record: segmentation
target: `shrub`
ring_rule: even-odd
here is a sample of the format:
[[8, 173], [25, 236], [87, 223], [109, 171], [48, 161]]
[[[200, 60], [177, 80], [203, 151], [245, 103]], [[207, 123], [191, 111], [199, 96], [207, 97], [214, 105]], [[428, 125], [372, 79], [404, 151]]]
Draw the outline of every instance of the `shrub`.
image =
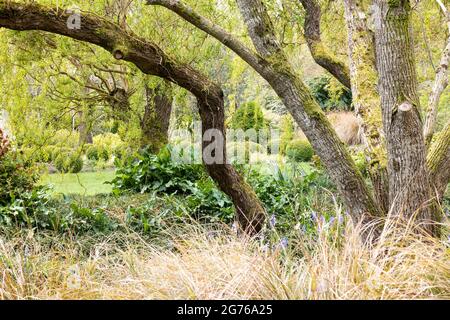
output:
[[99, 149], [97, 146], [91, 145], [87, 148], [86, 155], [87, 159], [94, 161], [98, 161], [99, 159]]
[[287, 145], [293, 140], [295, 131], [293, 118], [289, 115], [284, 115], [281, 119], [280, 121], [280, 125], [281, 135], [279, 143], [279, 149], [280, 153], [284, 155], [286, 151]]
[[10, 147], [10, 143], [6, 135], [2, 130], [0, 127], [0, 159], [8, 152]]
[[62, 173], [79, 173], [83, 168], [83, 161], [80, 154], [77, 152], [69, 152], [65, 151], [67, 152], [61, 152], [56, 158], [54, 162], [54, 164], [58, 171]]
[[20, 197], [21, 194], [32, 190], [39, 177], [38, 173], [35, 167], [21, 159], [18, 153], [14, 152], [9, 152], [0, 159], [0, 206], [7, 205], [14, 199]]
[[126, 159], [122, 164], [116, 161], [117, 168], [116, 177], [111, 183], [113, 184], [113, 192], [118, 193], [125, 191], [133, 191], [142, 193], [151, 191], [169, 193], [180, 193], [184, 194], [189, 193], [192, 188], [194, 182], [204, 176], [204, 171], [202, 165], [191, 165], [175, 163], [171, 161], [171, 147], [166, 147], [157, 155], [152, 154], [146, 150], [143, 150], [139, 153]]
[[0, 207], [0, 224], [12, 227], [22, 227], [35, 228], [41, 230], [53, 230], [59, 232], [83, 232], [92, 231], [96, 233], [117, 229], [117, 223], [107, 216], [103, 208], [89, 208], [81, 206], [71, 199], [66, 199], [63, 201], [56, 200], [50, 196], [47, 188], [40, 186], [28, 191], [21, 193], [20, 197], [12, 199], [11, 203], [5, 206]]
[[79, 143], [79, 137], [77, 133], [64, 129], [55, 132], [50, 140], [50, 145], [54, 145], [60, 148], [66, 148], [73, 149], [77, 148], [77, 147]]
[[236, 111], [232, 117], [231, 122], [231, 127], [234, 129], [240, 129], [244, 130], [253, 129], [258, 130], [267, 128], [267, 121], [264, 117], [261, 107], [255, 102], [249, 102], [244, 104]]
[[352, 96], [351, 92], [347, 89], [342, 87], [342, 85], [336, 83], [332, 77], [326, 75], [324, 76], [317, 77], [307, 82], [307, 83], [312, 93], [316, 100], [323, 109], [330, 110], [350, 110], [352, 103]]
[[307, 140], [296, 139], [296, 140], [291, 141], [288, 145], [286, 150], [286, 154], [290, 160], [297, 162], [306, 162], [311, 161], [312, 158], [314, 154], [313, 148]]

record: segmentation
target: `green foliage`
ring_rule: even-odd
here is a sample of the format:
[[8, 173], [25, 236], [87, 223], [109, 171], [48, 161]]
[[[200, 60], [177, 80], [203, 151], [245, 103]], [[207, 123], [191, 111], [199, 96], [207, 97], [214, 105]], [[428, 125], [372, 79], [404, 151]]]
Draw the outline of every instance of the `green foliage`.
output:
[[175, 193], [184, 194], [189, 193], [192, 188], [195, 181], [205, 176], [202, 165], [192, 165], [180, 164], [172, 162], [170, 153], [172, 148], [166, 147], [157, 155], [152, 154], [146, 150], [144, 150], [134, 156], [130, 157], [121, 163], [116, 162], [117, 167], [116, 178], [111, 182], [113, 185], [113, 192], [117, 194], [124, 191], [131, 191], [144, 193], [154, 191], [154, 192]]
[[257, 131], [261, 129], [266, 129], [268, 125], [261, 108], [260, 105], [253, 101], [244, 104], [236, 111], [232, 117], [231, 122], [231, 128], [236, 129], [241, 129], [245, 131], [249, 129], [254, 129]]
[[61, 148], [66, 148], [73, 149], [77, 148], [79, 142], [79, 138], [77, 134], [74, 132], [64, 129], [55, 132], [51, 138], [49, 142], [49, 145], [53, 145], [58, 147]]
[[294, 127], [294, 122], [292, 116], [288, 115], [284, 115], [281, 119], [280, 124], [280, 128], [281, 134], [279, 147], [280, 153], [284, 155], [286, 151], [287, 145], [293, 140], [295, 128]]
[[316, 100], [324, 110], [330, 111], [335, 110], [350, 110], [352, 103], [352, 95], [350, 91], [345, 88], [341, 85], [336, 83], [337, 81], [329, 76], [321, 76], [312, 79], [309, 81], [307, 83], [312, 93]]
[[61, 152], [56, 158], [54, 161], [55, 167], [62, 173], [79, 173], [83, 168], [83, 160], [80, 154], [80, 152], [76, 152], [66, 151], [65, 152]]
[[30, 192], [33, 188], [39, 177], [36, 168], [29, 163], [23, 160], [17, 152], [9, 152], [0, 159], [0, 207], [8, 204], [15, 199], [19, 198], [23, 193]]
[[364, 152], [356, 152], [358, 153], [353, 153], [351, 154], [356, 166], [361, 173], [362, 174], [365, 176], [369, 175], [368, 174], [368, 163], [366, 158]]
[[106, 148], [102, 145], [91, 145], [87, 148], [86, 155], [86, 156], [89, 160], [96, 161], [102, 160], [107, 161], [109, 160], [110, 156], [108, 149]]
[[292, 140], [288, 145], [286, 149], [286, 154], [289, 159], [296, 162], [306, 162], [311, 161], [312, 158], [314, 154], [313, 148], [307, 140], [297, 139], [296, 140]]
[[8, 205], [0, 207], [0, 225], [5, 225], [9, 227], [20, 227], [35, 228], [39, 230], [51, 230], [59, 232], [82, 232], [93, 231], [94, 233], [105, 232], [109, 230], [113, 230], [117, 227], [117, 223], [107, 216], [104, 208], [97, 208], [91, 209], [80, 205], [70, 200], [59, 201], [51, 197], [48, 189], [44, 187], [37, 187], [29, 191], [22, 193], [19, 198], [12, 199]]

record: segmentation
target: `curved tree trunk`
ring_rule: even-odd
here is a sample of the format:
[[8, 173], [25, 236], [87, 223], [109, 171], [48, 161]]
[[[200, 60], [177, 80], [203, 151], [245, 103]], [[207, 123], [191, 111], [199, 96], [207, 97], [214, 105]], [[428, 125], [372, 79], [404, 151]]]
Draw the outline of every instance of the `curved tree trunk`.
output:
[[257, 51], [267, 61], [259, 61], [255, 68], [271, 85], [307, 137], [314, 149], [321, 159], [343, 198], [354, 220], [358, 222], [362, 219], [369, 220], [373, 217], [381, 215], [381, 210], [375, 202], [345, 146], [340, 140], [318, 104], [290, 63], [281, 48], [275, 36], [272, 23], [263, 3], [258, 0], [237, 0], [241, 13], [247, 25], [248, 31]]
[[[116, 24], [94, 15], [82, 14], [82, 29], [78, 30], [67, 28], [67, 22], [71, 13], [55, 8], [48, 8], [34, 3], [24, 4], [4, 0], [0, 0], [0, 27], [21, 31], [30, 30], [39, 30], [55, 33], [97, 45], [112, 53], [115, 58], [131, 62], [139, 68], [143, 73], [160, 77], [168, 80], [190, 91], [197, 99], [203, 126], [203, 132], [210, 130], [216, 130], [222, 134], [225, 140], [224, 123], [224, 103], [222, 90], [205, 76], [188, 65], [181, 64], [165, 54], [157, 45], [152, 42], [134, 35], [131, 31], [122, 29]], [[225, 162], [221, 163], [209, 163], [203, 156], [203, 160], [209, 173], [219, 186], [232, 200], [236, 208], [237, 218], [241, 228], [249, 234], [254, 234], [260, 231], [266, 216], [265, 210], [254, 192], [233, 167]], [[222, 144], [220, 150], [226, 161], [226, 143]], [[209, 144], [204, 142], [203, 147]]]

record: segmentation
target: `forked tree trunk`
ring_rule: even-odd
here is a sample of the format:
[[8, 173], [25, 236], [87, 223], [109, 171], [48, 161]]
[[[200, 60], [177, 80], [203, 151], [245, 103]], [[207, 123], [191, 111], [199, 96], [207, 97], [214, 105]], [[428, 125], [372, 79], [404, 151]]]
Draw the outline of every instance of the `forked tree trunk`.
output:
[[154, 89], [145, 84], [145, 92], [146, 102], [143, 115], [140, 122], [142, 132], [141, 139], [141, 147], [147, 147], [152, 152], [156, 154], [168, 143], [168, 135], [173, 99], [170, 84], [163, 84]]
[[426, 161], [426, 152], [419, 109], [418, 85], [416, 73], [410, 20], [411, 16], [411, 9], [409, 0], [376, 0], [375, 32], [377, 59], [377, 65], [379, 73], [379, 86], [383, 116], [383, 124], [387, 142], [388, 156], [389, 188], [389, 195], [392, 214], [408, 217], [417, 216], [418, 221], [426, 222], [425, 229], [432, 233], [436, 233], [437, 229], [430, 222], [439, 221], [430, 186], [429, 172]]

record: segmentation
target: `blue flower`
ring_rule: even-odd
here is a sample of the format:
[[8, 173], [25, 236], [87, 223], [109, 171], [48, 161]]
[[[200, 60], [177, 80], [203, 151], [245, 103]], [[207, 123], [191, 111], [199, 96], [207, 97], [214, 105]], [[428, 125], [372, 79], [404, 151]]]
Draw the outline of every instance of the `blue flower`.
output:
[[288, 245], [288, 239], [285, 237], [281, 239], [280, 244], [280, 248], [282, 249], [286, 249]]
[[311, 214], [311, 218], [313, 221], [317, 220], [317, 213], [314, 211], [312, 211]]
[[332, 225], [334, 222], [335, 221], [335, 217], [331, 217], [329, 220], [329, 224]]

